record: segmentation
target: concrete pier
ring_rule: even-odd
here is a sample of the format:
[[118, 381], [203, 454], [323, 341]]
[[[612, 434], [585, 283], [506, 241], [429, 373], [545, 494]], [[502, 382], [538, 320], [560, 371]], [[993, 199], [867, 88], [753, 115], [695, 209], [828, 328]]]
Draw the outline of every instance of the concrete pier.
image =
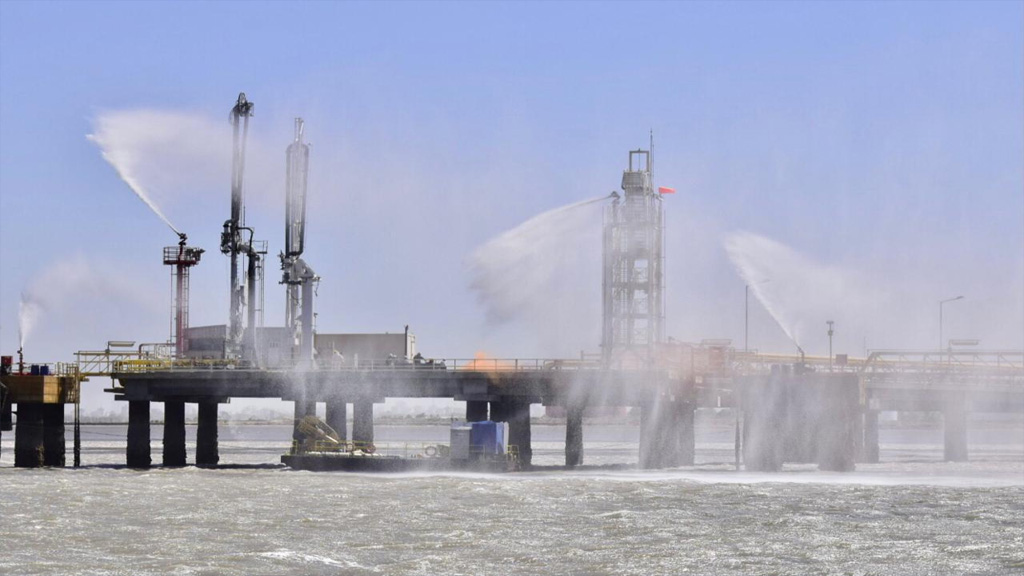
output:
[[38, 467], [44, 465], [44, 424], [43, 405], [32, 403], [19, 403], [17, 411], [17, 425], [15, 431], [15, 467]]
[[186, 447], [185, 406], [184, 401], [164, 401], [163, 445], [162, 460], [164, 466], [171, 467], [185, 466], [187, 464]]
[[129, 402], [129, 418], [127, 438], [126, 465], [130, 467], [137, 468], [147, 468], [151, 466], [151, 457], [150, 444], [151, 440], [150, 429], [150, 401], [139, 400]]
[[304, 436], [299, 429], [299, 424], [302, 419], [307, 416], [316, 416], [316, 402], [308, 400], [305, 397], [294, 399], [293, 426], [293, 441], [301, 441]]
[[327, 400], [326, 405], [325, 420], [328, 426], [336, 431], [341, 441], [347, 441], [347, 403], [340, 400]]
[[198, 414], [196, 460], [196, 467], [215, 467], [219, 462], [218, 431], [218, 404], [216, 400], [198, 402]]
[[859, 398], [859, 387], [856, 378], [837, 376], [829, 378], [823, 377], [814, 379], [811, 384], [814, 393], [809, 396], [816, 399], [817, 413], [810, 414], [815, 424], [815, 435], [818, 439], [817, 448], [818, 469], [828, 471], [849, 472], [855, 469], [857, 434], [860, 429], [858, 422], [862, 414]]
[[678, 465], [683, 466], [693, 466], [695, 463], [696, 444], [695, 439], [695, 416], [696, 408], [694, 404], [688, 402], [681, 403], [676, 412], [677, 417], [676, 428], [676, 432], [678, 436], [678, 444], [679, 460]]
[[352, 441], [359, 444], [372, 444], [374, 441], [374, 427], [373, 423], [374, 407], [372, 400], [358, 400], [354, 402], [353, 420]]
[[863, 420], [863, 461], [866, 463], [878, 463], [880, 459], [879, 432], [879, 410], [868, 410], [864, 411]]
[[45, 404], [41, 406], [43, 414], [43, 423], [44, 465], [62, 467], [66, 465], [66, 446], [64, 412], [64, 404]]
[[520, 466], [528, 468], [532, 465], [532, 458], [530, 406], [530, 400], [520, 397], [506, 397], [502, 403], [507, 410], [506, 414], [509, 427], [508, 445], [517, 447]]
[[565, 452], [565, 465], [571, 467], [578, 466], [583, 464], [583, 428], [584, 406], [580, 405], [571, 405], [566, 407], [566, 429]]
[[744, 427], [742, 432], [743, 460], [747, 471], [780, 471], [784, 460], [785, 432], [785, 401], [782, 383], [773, 379], [749, 382], [743, 390]]
[[946, 399], [944, 410], [944, 457], [946, 461], [959, 462], [968, 462], [968, 443], [966, 398], [963, 393], [957, 394], [949, 393]]
[[475, 422], [486, 421], [488, 418], [488, 403], [485, 401], [466, 401], [466, 422]]

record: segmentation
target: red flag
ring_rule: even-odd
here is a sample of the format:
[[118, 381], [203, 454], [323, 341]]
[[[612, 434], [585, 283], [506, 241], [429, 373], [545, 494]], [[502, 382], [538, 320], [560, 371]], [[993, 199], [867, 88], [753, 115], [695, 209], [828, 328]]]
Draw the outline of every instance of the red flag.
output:
[[665, 187], [659, 187], [659, 189], [658, 190], [660, 194], [673, 194], [677, 191], [673, 188]]

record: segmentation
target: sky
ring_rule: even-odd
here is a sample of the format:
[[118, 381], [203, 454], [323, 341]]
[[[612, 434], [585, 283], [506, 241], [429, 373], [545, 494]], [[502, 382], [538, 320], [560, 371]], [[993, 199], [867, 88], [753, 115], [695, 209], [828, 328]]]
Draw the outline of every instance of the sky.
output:
[[230, 210], [230, 109], [240, 91], [255, 103], [246, 176], [247, 221], [269, 245], [264, 318], [269, 326], [283, 322], [284, 304], [275, 256], [283, 244], [284, 156], [294, 117], [304, 117], [311, 155], [306, 261], [322, 276], [316, 304], [320, 332], [398, 332], [408, 324], [428, 357], [564, 357], [597, 350], [600, 337], [600, 209], [589, 208], [564, 229], [553, 229], [507, 273], [521, 311], [496, 320], [474, 282], [473, 255], [489, 241], [539, 214], [617, 190], [630, 150], [645, 146], [654, 130], [654, 183], [678, 190], [666, 199], [666, 333], [677, 340], [728, 338], [744, 347], [745, 284], [755, 283], [749, 303], [749, 347], [793, 353], [792, 335], [809, 354], [827, 354], [826, 320], [835, 320], [835, 352], [861, 356], [867, 349], [926, 349], [939, 344], [939, 301], [964, 295], [943, 307], [944, 338], [980, 338], [983, 349], [1024, 349], [1024, 4], [1018, 2], [444, 3], [2, 2], [0, 12], [0, 351], [16, 351], [22, 298], [40, 303], [24, 347], [29, 361], [71, 361], [75, 350], [102, 349], [107, 340], [166, 341], [170, 326], [171, 282], [159, 254], [177, 238], [127, 187], [88, 136], [113, 121], [143, 184], [170, 221], [207, 251], [192, 277], [192, 325], [220, 324], [228, 317], [228, 259], [218, 251], [220, 229]]

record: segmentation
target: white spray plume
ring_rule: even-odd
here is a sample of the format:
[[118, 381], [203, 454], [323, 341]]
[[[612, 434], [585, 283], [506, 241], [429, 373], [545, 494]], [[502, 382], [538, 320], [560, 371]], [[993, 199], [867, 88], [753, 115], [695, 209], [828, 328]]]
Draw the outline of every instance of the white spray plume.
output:
[[[226, 117], [219, 120], [197, 113], [168, 110], [137, 109], [108, 111], [98, 114], [93, 121], [93, 132], [86, 137], [99, 147], [103, 157], [130, 188], [156, 215], [174, 231], [178, 232], [161, 209], [156, 200], [165, 201], [224, 183], [230, 173], [231, 151], [231, 129]], [[250, 154], [260, 149], [258, 144], [250, 143]], [[258, 168], [262, 163], [254, 160], [247, 164]]]
[[870, 311], [877, 310], [880, 303], [877, 293], [854, 272], [840, 267], [819, 264], [777, 241], [742, 231], [731, 234], [725, 241], [725, 247], [730, 259], [755, 296], [791, 340], [801, 347], [810, 335], [824, 330], [826, 319], [842, 322], [847, 330], [863, 326]]
[[143, 301], [147, 293], [143, 290], [133, 290], [130, 285], [119, 281], [100, 270], [112, 268], [88, 261], [80, 255], [70, 259], [57, 262], [47, 267], [43, 273], [35, 277], [22, 293], [19, 308], [19, 346], [24, 347], [28, 337], [44, 314], [55, 311], [65, 312], [70, 304], [78, 300], [120, 302]]
[[[602, 196], [544, 212], [492, 239], [474, 251], [469, 258], [470, 288], [475, 292], [484, 308], [488, 323], [499, 324], [515, 320], [524, 321], [545, 332], [563, 330], [588, 331], [587, 320], [592, 307], [599, 309], [599, 296], [595, 293], [591, 307], [587, 297], [581, 297], [580, 291], [589, 291], [600, 284], [600, 210], [584, 208], [607, 198]], [[598, 336], [586, 334], [588, 341]], [[593, 268], [593, 277], [589, 277], [589, 268]]]

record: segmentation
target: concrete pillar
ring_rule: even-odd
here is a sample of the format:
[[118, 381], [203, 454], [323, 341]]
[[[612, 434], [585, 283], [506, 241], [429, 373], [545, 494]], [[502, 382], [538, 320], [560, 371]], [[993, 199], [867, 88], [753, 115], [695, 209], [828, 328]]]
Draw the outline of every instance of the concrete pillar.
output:
[[678, 465], [685, 466], [693, 466], [695, 463], [695, 408], [694, 404], [687, 402], [682, 402], [677, 409], [678, 418], [677, 428], [679, 461]]
[[43, 439], [44, 443], [44, 464], [48, 466], [63, 467], [66, 463], [66, 445], [64, 415], [64, 404], [44, 404], [42, 407], [44, 423]]
[[517, 447], [520, 465], [525, 468], [529, 468], [532, 464], [531, 426], [530, 413], [530, 403], [528, 399], [517, 397], [508, 397], [504, 404], [508, 411], [507, 415], [509, 427], [508, 445]]
[[580, 405], [570, 405], [566, 407], [566, 429], [565, 452], [565, 465], [569, 467], [575, 467], [583, 464], [583, 428], [584, 406]]
[[293, 441], [301, 441], [304, 437], [299, 430], [299, 422], [305, 417], [311, 415], [316, 416], [316, 402], [307, 400], [304, 397], [294, 400], [293, 425]]
[[838, 374], [836, 375], [821, 375], [812, 381], [812, 387], [816, 392], [817, 403], [821, 408], [817, 418], [818, 426], [816, 435], [818, 439], [817, 458], [819, 470], [846, 472], [855, 470], [857, 423], [862, 413], [860, 405], [858, 380], [856, 375]]
[[150, 401], [129, 401], [129, 419], [127, 439], [126, 463], [128, 467], [139, 468], [147, 468], [151, 466], [150, 438]]
[[785, 403], [784, 386], [774, 377], [748, 379], [742, 389], [743, 420], [744, 424], [742, 433], [743, 459], [747, 471], [780, 471], [784, 460], [785, 426]]
[[868, 410], [864, 411], [863, 430], [863, 461], [867, 463], [878, 463], [880, 459], [879, 432], [879, 410]]
[[352, 438], [353, 442], [361, 445], [372, 444], [374, 441], [374, 429], [373, 422], [374, 406], [372, 400], [358, 400], [354, 402], [353, 423]]
[[475, 422], [486, 421], [488, 418], [488, 403], [485, 401], [466, 401], [466, 422]]
[[345, 442], [347, 439], [347, 403], [339, 400], [331, 400], [326, 403], [326, 411], [325, 415], [327, 425], [336, 431], [341, 441]]
[[944, 411], [944, 457], [946, 461], [959, 462], [968, 462], [968, 441], [966, 397], [961, 393], [957, 394], [949, 393]]
[[18, 403], [17, 416], [17, 424], [15, 430], [15, 456], [14, 463], [15, 467], [26, 467], [31, 468], [44, 466], [44, 418], [41, 404], [25, 403]]
[[198, 403], [197, 445], [196, 450], [196, 467], [215, 467], [219, 462], [218, 429], [218, 403], [214, 401], [203, 401]]
[[162, 455], [163, 465], [169, 467], [186, 465], [186, 439], [185, 416], [185, 403], [181, 401], [164, 401], [163, 451]]

